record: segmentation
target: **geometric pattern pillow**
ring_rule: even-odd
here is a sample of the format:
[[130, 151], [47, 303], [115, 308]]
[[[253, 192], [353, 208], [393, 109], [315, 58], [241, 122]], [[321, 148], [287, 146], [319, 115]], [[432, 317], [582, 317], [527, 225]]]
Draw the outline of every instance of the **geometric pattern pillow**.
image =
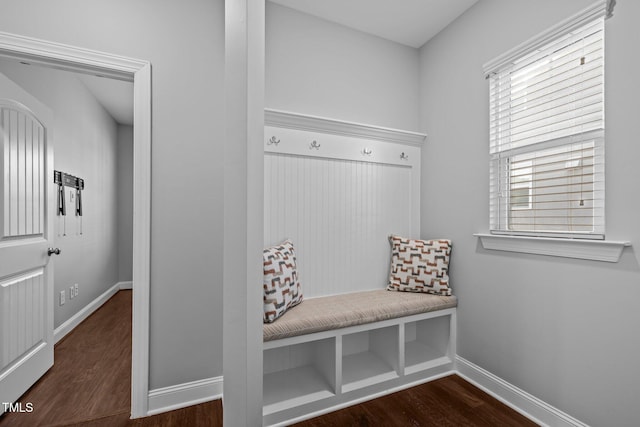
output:
[[449, 283], [448, 269], [452, 244], [450, 240], [420, 240], [404, 238], [392, 235], [389, 239], [392, 247], [390, 274], [387, 289], [390, 290], [427, 293], [448, 296], [452, 295]]
[[284, 314], [286, 310], [302, 302], [303, 297], [297, 271], [296, 262], [296, 258], [293, 244], [289, 239], [278, 245], [263, 249], [263, 262], [264, 314], [263, 319], [264, 323], [271, 323]]

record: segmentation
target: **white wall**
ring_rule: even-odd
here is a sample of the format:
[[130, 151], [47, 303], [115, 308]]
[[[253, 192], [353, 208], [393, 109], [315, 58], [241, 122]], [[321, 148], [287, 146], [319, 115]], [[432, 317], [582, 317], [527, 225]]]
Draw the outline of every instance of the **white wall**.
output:
[[[637, 328], [640, 323], [640, 255], [637, 248], [627, 249], [617, 264], [483, 250], [473, 233], [488, 231], [488, 87], [481, 70], [484, 63], [591, 4], [592, 0], [542, 1], [482, 0], [421, 49], [421, 127], [430, 137], [423, 153], [422, 210], [422, 237], [442, 236], [452, 238], [451, 282], [458, 299], [458, 351], [461, 356], [582, 421], [593, 426], [636, 426], [640, 417], [640, 372], [637, 367], [640, 340]], [[635, 126], [640, 116], [640, 87], [637, 83], [638, 56], [628, 54], [637, 39], [637, 18], [640, 14], [640, 2], [622, 1], [616, 6], [615, 16], [606, 22], [606, 192], [607, 238], [614, 240], [631, 240], [634, 245], [640, 245], [640, 223], [638, 219], [640, 170], [635, 165], [640, 155]]]
[[[83, 217], [75, 217], [75, 189], [65, 187], [67, 216], [57, 216], [54, 221], [56, 231], [53, 245], [61, 249], [62, 255], [55, 257], [54, 282], [54, 327], [59, 326], [112, 286], [118, 282], [117, 211], [116, 169], [117, 125], [111, 117], [74, 75], [56, 70], [27, 66], [0, 59], [0, 71], [50, 108], [54, 112], [53, 135], [55, 169], [85, 179], [85, 189], [82, 193]], [[69, 286], [79, 284], [79, 294], [74, 299], [70, 298]], [[66, 303], [62, 307], [58, 303], [58, 294], [64, 290], [66, 295]]]
[[150, 61], [152, 65], [152, 149], [150, 329], [150, 357], [149, 388], [154, 389], [222, 375], [222, 293], [223, 189], [224, 97], [224, 6], [223, 0], [140, 0], [133, 2], [126, 0], [8, 0], [3, 2], [0, 25], [3, 31]]
[[117, 214], [118, 234], [117, 238], [118, 268], [118, 280], [121, 282], [127, 282], [132, 280], [133, 236], [133, 127], [126, 125], [118, 125], [117, 160]]
[[267, 2], [266, 14], [265, 105], [270, 108], [406, 130], [417, 131], [419, 126], [418, 59], [418, 50], [379, 38], [284, 7]]

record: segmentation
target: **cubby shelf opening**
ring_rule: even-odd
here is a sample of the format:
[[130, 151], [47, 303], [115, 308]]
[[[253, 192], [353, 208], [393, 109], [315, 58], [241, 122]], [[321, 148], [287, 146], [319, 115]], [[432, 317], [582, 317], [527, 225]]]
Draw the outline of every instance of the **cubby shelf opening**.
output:
[[451, 362], [450, 351], [450, 316], [441, 316], [409, 323], [405, 324], [405, 365], [404, 374], [407, 375]]
[[343, 336], [342, 371], [343, 384], [342, 389], [343, 393], [399, 377], [398, 334], [398, 325], [389, 327], [360, 332]]
[[263, 402], [264, 400], [263, 414], [265, 415], [330, 397], [335, 395], [335, 338], [321, 340], [274, 348], [264, 351]]

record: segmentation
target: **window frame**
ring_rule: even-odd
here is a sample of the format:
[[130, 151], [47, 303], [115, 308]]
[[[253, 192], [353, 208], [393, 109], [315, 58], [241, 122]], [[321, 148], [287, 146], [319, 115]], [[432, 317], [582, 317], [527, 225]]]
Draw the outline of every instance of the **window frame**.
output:
[[[503, 251], [519, 253], [541, 255], [607, 262], [618, 262], [622, 256], [624, 248], [631, 246], [631, 242], [623, 240], [605, 240], [562, 238], [505, 235], [489, 233], [475, 233], [474, 236], [478, 238], [483, 248], [490, 251]], [[540, 47], [559, 34], [565, 34], [589, 21], [605, 15], [607, 19], [612, 16], [615, 0], [602, 0], [595, 3], [542, 33], [530, 39], [490, 61], [484, 65], [484, 73], [486, 78], [500, 65], [522, 54], [525, 50]]]
[[[512, 224], [514, 212], [530, 209], [534, 220], [538, 212], [531, 206], [535, 192], [535, 169], [532, 173], [532, 179], [529, 183], [529, 207], [514, 207], [511, 203], [512, 180], [511, 159], [519, 154], [541, 152], [552, 147], [569, 147], [573, 142], [571, 135], [545, 141], [529, 142], [524, 145], [503, 146], [499, 135], [492, 136], [490, 147], [490, 234], [502, 235], [571, 238], [603, 240], [605, 236], [604, 207], [604, 129], [597, 131], [587, 131], [585, 140], [590, 139], [593, 132], [594, 144], [598, 146], [599, 164], [593, 166], [592, 175], [602, 179], [602, 184], [593, 185], [593, 194], [599, 193], [598, 205], [591, 208], [590, 230], [571, 231], [572, 224], [575, 219], [571, 214], [572, 208], [567, 206], [567, 222], [563, 224], [566, 228], [562, 230], [552, 230], [553, 226], [548, 230], [541, 229], [533, 222], [528, 229], [514, 230]], [[510, 79], [525, 67], [518, 69], [512, 74], [511, 70], [514, 64], [536, 55], [548, 45], [571, 37], [571, 33], [604, 18], [606, 10], [606, 2], [602, 1], [596, 4], [495, 59], [484, 66], [486, 79], [496, 79], [494, 88], [490, 88], [489, 105], [490, 113], [494, 115], [493, 120], [504, 120], [504, 117], [494, 116], [502, 111], [498, 99], [512, 96]], [[602, 102], [602, 128], [604, 128], [604, 98]], [[507, 124], [514, 112], [508, 107]], [[543, 64], [547, 56], [537, 59]], [[604, 56], [601, 67], [604, 76]], [[602, 96], [604, 97], [604, 82], [602, 82]], [[533, 69], [539, 67], [534, 60]], [[498, 80], [497, 74], [503, 80]]]

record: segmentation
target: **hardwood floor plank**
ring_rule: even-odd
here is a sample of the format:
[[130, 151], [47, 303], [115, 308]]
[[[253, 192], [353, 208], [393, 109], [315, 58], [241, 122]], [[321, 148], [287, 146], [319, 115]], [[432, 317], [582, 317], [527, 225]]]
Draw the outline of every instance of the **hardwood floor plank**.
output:
[[537, 426], [533, 422], [456, 375], [452, 375], [434, 381], [343, 409], [295, 424], [298, 427], [368, 426], [403, 427], [407, 426], [418, 427], [436, 426], [441, 427], [492, 427], [499, 426], [528, 427]]
[[222, 427], [222, 405], [221, 400], [217, 400], [193, 406], [139, 419], [131, 420], [128, 413], [118, 414], [89, 421], [75, 424], [68, 424], [63, 427], [179, 427], [183, 426], [188, 427]]

